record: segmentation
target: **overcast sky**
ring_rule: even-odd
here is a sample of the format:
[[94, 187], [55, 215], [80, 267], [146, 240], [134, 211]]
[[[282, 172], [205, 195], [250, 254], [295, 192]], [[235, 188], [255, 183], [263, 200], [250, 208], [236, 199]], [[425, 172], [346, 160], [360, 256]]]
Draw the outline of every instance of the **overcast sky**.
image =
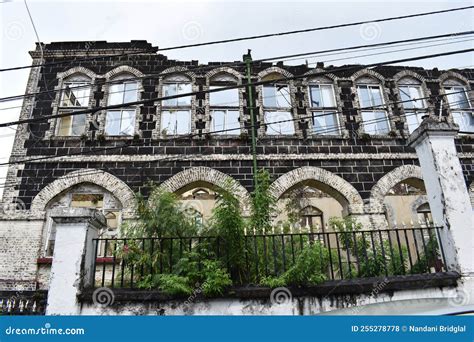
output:
[[[137, 40], [146, 40], [156, 46], [165, 47], [246, 36], [293, 30], [452, 8], [472, 5], [474, 1], [399, 1], [395, 2], [377, 1], [350, 1], [342, 2], [306, 1], [302, 2], [288, 1], [196, 1], [192, 2], [178, 1], [39, 1], [29, 0], [28, 4], [41, 41], [47, 43], [55, 41], [82, 41], [105, 40], [111, 42]], [[210, 61], [231, 61], [240, 60], [249, 47], [254, 58], [269, 57], [355, 45], [375, 43], [470, 30], [474, 30], [473, 10], [417, 18], [295, 35], [204, 47], [170, 51], [166, 53], [170, 58], [196, 60], [204, 63]], [[0, 42], [0, 68], [29, 65], [31, 61], [28, 51], [34, 49], [36, 38], [23, 1], [0, 0], [0, 20], [2, 31]], [[307, 59], [309, 63], [325, 60], [327, 64], [340, 65], [351, 63], [368, 63], [472, 47], [474, 41], [466, 41], [453, 44], [367, 57], [356, 57], [373, 51]], [[0, 97], [23, 94], [25, 90], [29, 69], [0, 73]], [[413, 62], [408, 64], [431, 68], [473, 67], [473, 54], [463, 54]], [[13, 143], [14, 127], [0, 129], [0, 163], [7, 162]], [[18, 119], [20, 108], [2, 109], [21, 105], [21, 101], [0, 103], [0, 123]], [[0, 184], [3, 183], [7, 168], [0, 165]], [[306, 63], [304, 58], [287, 63], [296, 64]], [[407, 48], [420, 47], [421, 44]], [[340, 58], [349, 59], [333, 61]]]

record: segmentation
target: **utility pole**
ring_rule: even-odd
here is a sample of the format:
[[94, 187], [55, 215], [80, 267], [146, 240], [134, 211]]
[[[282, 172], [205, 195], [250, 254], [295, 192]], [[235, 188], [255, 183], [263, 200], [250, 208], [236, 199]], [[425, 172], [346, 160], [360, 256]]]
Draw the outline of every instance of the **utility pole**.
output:
[[253, 94], [252, 90], [251, 81], [252, 63], [251, 50], [249, 49], [247, 54], [243, 55], [243, 60], [246, 65], [247, 87], [247, 107], [249, 108], [249, 112], [251, 120], [251, 140], [252, 146], [253, 164], [253, 168], [254, 190], [257, 186], [257, 167], [256, 144], [256, 121], [254, 113], [253, 100]]

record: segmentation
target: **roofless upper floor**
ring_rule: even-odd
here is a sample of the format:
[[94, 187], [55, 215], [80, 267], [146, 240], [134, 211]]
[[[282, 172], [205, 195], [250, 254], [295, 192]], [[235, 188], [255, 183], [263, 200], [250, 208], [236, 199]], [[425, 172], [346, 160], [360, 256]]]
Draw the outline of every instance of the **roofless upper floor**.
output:
[[84, 42], [59, 42], [43, 45], [43, 52], [38, 47], [30, 52], [35, 64], [40, 64], [39, 72], [34, 89], [38, 91], [32, 110], [32, 117], [45, 117], [44, 121], [30, 123], [27, 147], [32, 149], [60, 145], [62, 141], [83, 141], [87, 144], [143, 139], [158, 143], [174, 139], [192, 141], [209, 138], [222, 139], [237, 139], [239, 144], [246, 145], [251, 127], [250, 108], [254, 110], [257, 132], [263, 145], [269, 139], [295, 139], [300, 144], [316, 139], [336, 139], [339, 145], [356, 145], [361, 142], [399, 139], [404, 146], [404, 140], [418, 125], [425, 115], [440, 115], [456, 122], [464, 133], [474, 133], [473, 109], [474, 99], [471, 90], [474, 84], [474, 69], [450, 70], [426, 69], [415, 67], [381, 65], [369, 68], [363, 65], [326, 66], [322, 63], [295, 65], [253, 61], [251, 77], [253, 103], [249, 102], [245, 64], [241, 61], [200, 63], [196, 61], [176, 61], [158, 53], [159, 49], [144, 41], [132, 41], [128, 43], [110, 43], [103, 41]]

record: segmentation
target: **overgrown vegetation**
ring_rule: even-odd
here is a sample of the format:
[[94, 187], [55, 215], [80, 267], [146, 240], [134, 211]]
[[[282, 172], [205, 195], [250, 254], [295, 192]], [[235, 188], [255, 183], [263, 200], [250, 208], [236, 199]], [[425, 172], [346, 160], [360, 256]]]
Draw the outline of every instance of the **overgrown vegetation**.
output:
[[349, 216], [343, 219], [337, 218], [332, 218], [329, 223], [335, 231], [339, 232], [339, 241], [343, 248], [347, 250], [349, 255], [358, 262], [358, 267], [352, 264], [352, 268], [348, 267], [343, 271], [346, 272], [345, 277], [372, 277], [388, 275], [398, 275], [405, 274], [407, 268], [406, 263], [408, 260], [408, 249], [404, 246], [399, 247], [388, 240], [374, 238], [369, 232], [361, 232], [362, 225]]
[[[372, 277], [427, 272], [439, 258], [437, 240], [431, 236], [424, 251], [419, 256], [411, 269], [407, 266], [408, 250], [405, 246], [398, 247], [386, 239], [375, 238], [363, 230], [362, 224], [351, 217], [330, 219], [329, 227], [339, 235], [324, 236], [320, 235], [295, 235], [296, 243], [287, 236], [261, 236], [272, 232], [272, 219], [276, 212], [276, 201], [270, 194], [270, 175], [266, 170], [260, 170], [257, 175], [258, 185], [252, 194], [251, 213], [249, 218], [242, 217], [239, 200], [233, 194], [233, 183], [228, 183], [223, 189], [217, 190], [218, 196], [209, 224], [202, 227], [183, 207], [177, 196], [152, 185], [150, 195], [147, 200], [141, 195], [137, 196], [137, 219], [125, 227], [126, 244], [116, 247], [116, 254], [127, 266], [115, 276], [119, 278], [126, 274], [126, 278], [131, 280], [136, 287], [146, 289], [157, 289], [169, 295], [190, 295], [197, 291], [206, 296], [220, 296], [231, 286], [251, 283], [272, 287], [297, 285], [302, 286], [315, 285], [324, 282], [332, 273], [343, 278]], [[287, 205], [288, 221], [282, 223], [283, 227], [295, 226], [301, 221], [299, 203], [291, 197]], [[250, 232], [256, 232], [258, 236], [247, 239], [244, 232], [246, 228]], [[213, 238], [189, 238], [200, 235]], [[160, 239], [142, 239], [143, 237]], [[336, 245], [341, 247], [338, 253]]]
[[275, 209], [275, 200], [269, 191], [271, 181], [269, 171], [262, 169], [258, 171], [256, 176], [257, 184], [252, 194], [252, 202], [251, 215], [249, 224], [251, 229], [260, 234], [270, 232], [272, 228], [271, 216]]
[[297, 258], [295, 262], [288, 270], [278, 277], [265, 277], [259, 282], [263, 285], [273, 287], [292, 285], [298, 285], [302, 286], [307, 285], [317, 285], [327, 280], [327, 273], [329, 265], [329, 250], [318, 241], [315, 241], [305, 246]]

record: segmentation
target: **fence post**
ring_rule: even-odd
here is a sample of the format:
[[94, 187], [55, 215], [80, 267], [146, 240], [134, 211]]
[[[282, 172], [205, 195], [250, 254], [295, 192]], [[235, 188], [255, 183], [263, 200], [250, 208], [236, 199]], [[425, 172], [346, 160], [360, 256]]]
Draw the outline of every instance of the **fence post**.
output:
[[57, 208], [52, 210], [51, 216], [56, 227], [56, 237], [51, 270], [46, 311], [46, 315], [70, 315], [79, 314], [80, 308], [77, 297], [85, 286], [91, 285], [94, 279], [93, 269], [94, 253], [93, 239], [97, 238], [99, 229], [105, 226], [105, 219], [103, 215], [95, 209], [81, 208]]
[[474, 275], [474, 232], [473, 213], [467, 188], [454, 142], [454, 138], [459, 130], [457, 125], [446, 121], [442, 122], [428, 116], [409, 137], [407, 144], [415, 148], [421, 166], [423, 178], [434, 222], [443, 226], [439, 236], [444, 249], [448, 270], [456, 271], [467, 277]]

